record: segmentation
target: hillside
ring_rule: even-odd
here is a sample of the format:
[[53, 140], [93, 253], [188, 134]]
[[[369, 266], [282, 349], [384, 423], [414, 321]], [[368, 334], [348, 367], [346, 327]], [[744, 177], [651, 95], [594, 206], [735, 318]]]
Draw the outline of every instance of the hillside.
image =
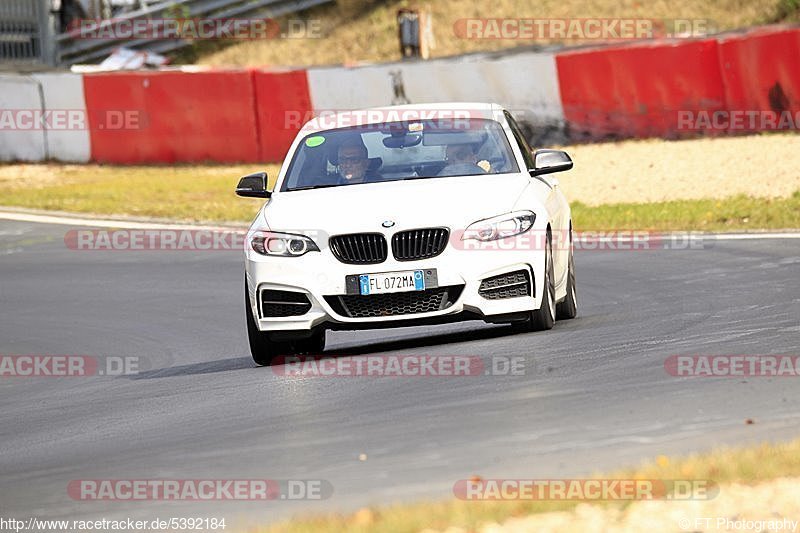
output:
[[707, 20], [712, 27], [724, 30], [784, 20], [797, 20], [798, 0], [720, 0], [701, 2], [694, 0], [501, 0], [434, 0], [427, 3], [405, 0], [338, 0], [334, 3], [306, 11], [298, 18], [318, 21], [320, 37], [312, 39], [302, 38], [248, 41], [235, 43], [203, 43], [184, 53], [176, 61], [218, 66], [302, 66], [364, 62], [382, 62], [400, 59], [397, 38], [396, 12], [399, 7], [417, 6], [427, 10], [432, 16], [435, 47], [431, 51], [431, 57], [435, 57], [537, 44], [551, 44], [556, 43], [583, 44], [575, 41], [467, 39], [457, 36], [453, 26], [462, 18], [610, 18], [672, 20]]

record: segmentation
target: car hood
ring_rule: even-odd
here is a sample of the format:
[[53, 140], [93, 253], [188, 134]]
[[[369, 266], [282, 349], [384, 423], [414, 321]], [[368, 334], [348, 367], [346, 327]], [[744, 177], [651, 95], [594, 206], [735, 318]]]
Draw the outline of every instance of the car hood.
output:
[[274, 231], [321, 231], [330, 235], [355, 232], [382, 232], [382, 222], [394, 221], [391, 231], [423, 227], [444, 226], [454, 229], [463, 228], [475, 221], [511, 211], [516, 201], [529, 182], [528, 176], [520, 174], [437, 178], [386, 182], [276, 193], [264, 208], [260, 222], [266, 221], [268, 228]]

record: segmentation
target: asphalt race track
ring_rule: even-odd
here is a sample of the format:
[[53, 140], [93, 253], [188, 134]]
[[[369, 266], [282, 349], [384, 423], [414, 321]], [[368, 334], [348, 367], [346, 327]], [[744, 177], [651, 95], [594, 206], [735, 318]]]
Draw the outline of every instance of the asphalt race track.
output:
[[[490, 366], [493, 357], [525, 357], [524, 375], [449, 377], [287, 377], [252, 364], [246, 343], [242, 299], [242, 258], [237, 251], [74, 251], [63, 244], [68, 226], [4, 220], [0, 222], [0, 354], [71, 354], [140, 357], [147, 369], [135, 376], [62, 378], [0, 377], [0, 505], [3, 516], [82, 519], [216, 516], [238, 521], [267, 523], [300, 512], [348, 511], [365, 505], [452, 497], [453, 483], [477, 474], [485, 478], [565, 478], [633, 465], [656, 455], [701, 451], [718, 444], [741, 444], [795, 438], [800, 427], [800, 389], [797, 378], [676, 378], [665, 372], [664, 359], [675, 354], [800, 354], [800, 239], [720, 240], [703, 250], [587, 251], [577, 252], [579, 318], [558, 323], [551, 332], [513, 335], [508, 327], [472, 323], [386, 331], [328, 333], [328, 353], [356, 356], [373, 353], [480, 356]], [[333, 485], [333, 497], [323, 500], [252, 502], [107, 502], [71, 500], [66, 489], [71, 479], [322, 479]]]

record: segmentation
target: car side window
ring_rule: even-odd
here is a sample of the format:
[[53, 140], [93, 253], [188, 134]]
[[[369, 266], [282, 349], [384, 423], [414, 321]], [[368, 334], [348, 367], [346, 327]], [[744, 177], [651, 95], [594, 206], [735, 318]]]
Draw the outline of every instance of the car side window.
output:
[[508, 111], [504, 111], [504, 114], [507, 120], [521, 152], [526, 165], [527, 169], [531, 169], [535, 168], [534, 158], [532, 153], [532, 149], [526, 139], [520, 128], [512, 116]]

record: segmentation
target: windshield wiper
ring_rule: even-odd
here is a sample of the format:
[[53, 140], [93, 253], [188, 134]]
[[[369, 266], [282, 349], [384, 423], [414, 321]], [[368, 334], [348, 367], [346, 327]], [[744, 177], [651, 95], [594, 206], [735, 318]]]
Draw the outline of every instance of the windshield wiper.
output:
[[342, 185], [343, 184], [322, 184], [318, 185], [313, 185], [298, 187], [294, 187], [287, 190], [287, 192], [294, 191], [306, 190], [326, 188], [335, 187]]

